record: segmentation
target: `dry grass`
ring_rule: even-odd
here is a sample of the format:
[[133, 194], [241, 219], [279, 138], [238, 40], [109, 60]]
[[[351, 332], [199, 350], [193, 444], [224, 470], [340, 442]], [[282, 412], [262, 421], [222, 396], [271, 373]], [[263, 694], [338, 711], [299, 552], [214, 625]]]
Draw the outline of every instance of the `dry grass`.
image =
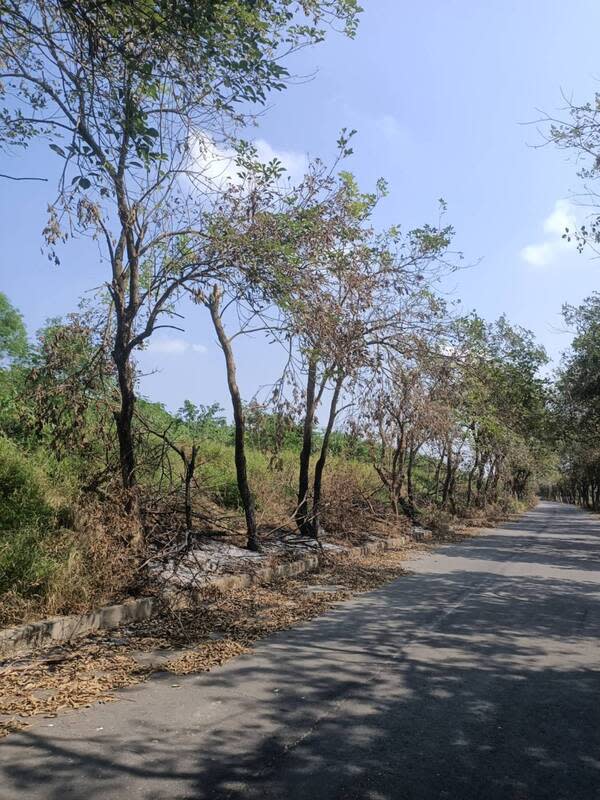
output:
[[8, 626], [55, 615], [84, 612], [94, 607], [117, 601], [129, 594], [137, 572], [139, 557], [131, 546], [131, 522], [123, 513], [119, 497], [112, 504], [88, 498], [80, 499], [80, 504], [73, 510], [72, 528], [56, 530], [44, 539], [44, 555], [55, 565], [43, 587], [25, 598], [17, 592], [6, 592], [0, 596], [0, 626]]

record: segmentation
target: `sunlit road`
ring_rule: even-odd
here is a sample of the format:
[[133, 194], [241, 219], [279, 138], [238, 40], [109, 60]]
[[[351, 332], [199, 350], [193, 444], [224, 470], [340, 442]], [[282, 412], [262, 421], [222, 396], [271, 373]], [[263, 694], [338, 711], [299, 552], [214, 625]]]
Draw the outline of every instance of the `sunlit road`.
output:
[[0, 742], [0, 798], [115, 799], [268, 798], [322, 800], [357, 798], [407, 800], [414, 798], [592, 800], [600, 796], [600, 519], [565, 506], [543, 503], [519, 521], [460, 545], [448, 545], [409, 563], [415, 574], [338, 607], [331, 613], [259, 644], [254, 651], [209, 674], [177, 678], [165, 675], [124, 694], [125, 700], [34, 723], [30, 729]]

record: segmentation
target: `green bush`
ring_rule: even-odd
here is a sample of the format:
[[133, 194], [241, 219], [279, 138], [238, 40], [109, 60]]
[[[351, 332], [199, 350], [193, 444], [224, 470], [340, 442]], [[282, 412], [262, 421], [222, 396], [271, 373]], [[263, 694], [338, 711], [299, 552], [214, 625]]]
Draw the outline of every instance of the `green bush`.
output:
[[33, 529], [5, 532], [0, 539], [0, 593], [12, 592], [24, 597], [29, 597], [42, 594], [49, 581], [57, 568], [58, 564], [45, 550], [40, 531]]
[[218, 488], [217, 493], [220, 504], [225, 508], [231, 510], [237, 510], [241, 508], [241, 498], [236, 478], [231, 478], [221, 483], [221, 484]]
[[[214, 500], [228, 510], [236, 510], [241, 508], [241, 500], [237, 483], [233, 446], [223, 444], [216, 441], [203, 441], [200, 448], [199, 462], [196, 474], [200, 485], [212, 496]], [[261, 476], [268, 474], [268, 466], [269, 460], [266, 455], [256, 450], [248, 449], [246, 455], [251, 485]], [[259, 498], [255, 496], [255, 502], [258, 508], [260, 504]]]
[[10, 441], [0, 437], [0, 592], [14, 591], [24, 596], [37, 594], [50, 577], [55, 567], [55, 561], [45, 553], [43, 540], [48, 528], [52, 527], [54, 514], [46, 499], [45, 490], [39, 469]]
[[46, 499], [45, 491], [39, 470], [27, 457], [23, 455], [15, 444], [4, 438], [0, 438], [0, 537], [9, 532], [25, 529], [39, 530], [52, 523], [53, 512]]

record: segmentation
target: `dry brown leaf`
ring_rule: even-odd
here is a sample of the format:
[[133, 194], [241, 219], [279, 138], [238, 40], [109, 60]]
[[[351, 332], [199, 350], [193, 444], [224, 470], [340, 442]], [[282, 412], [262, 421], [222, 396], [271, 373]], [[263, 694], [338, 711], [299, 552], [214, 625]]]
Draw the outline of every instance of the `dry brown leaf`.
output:
[[[104, 632], [54, 649], [24, 663], [22, 659], [0, 671], [0, 715], [53, 716], [61, 712], [115, 699], [114, 691], [143, 682], [156, 668], [143, 665], [133, 657], [135, 653], [167, 650], [184, 646], [194, 648], [163, 664], [162, 668], [179, 675], [208, 671], [245, 652], [260, 638], [314, 617], [328, 610], [335, 603], [388, 582], [405, 572], [406, 550], [394, 550], [368, 556], [352, 554], [326, 556], [319, 572], [300, 575], [293, 579], [280, 579], [267, 584], [222, 592], [207, 588], [196, 607], [177, 612], [166, 610], [155, 618], [111, 632]], [[0, 723], [0, 737], [24, 724], [18, 719]], [[336, 591], [308, 593], [307, 587], [324, 583], [335, 585]], [[210, 641], [210, 635], [222, 637]]]
[[202, 672], [206, 672], [245, 652], [250, 652], [248, 648], [233, 640], [225, 639], [218, 641], [205, 643], [199, 649], [190, 651], [166, 663], [165, 668], [168, 672], [180, 675]]

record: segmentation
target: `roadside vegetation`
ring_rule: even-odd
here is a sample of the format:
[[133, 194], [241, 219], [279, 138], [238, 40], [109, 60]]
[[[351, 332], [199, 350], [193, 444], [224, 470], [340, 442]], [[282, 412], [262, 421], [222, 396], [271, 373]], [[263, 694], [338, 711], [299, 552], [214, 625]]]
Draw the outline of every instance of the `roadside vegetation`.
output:
[[[352, 37], [360, 14], [354, 0], [178, 2], [74, 2], [0, 0], [0, 95], [0, 143], [12, 153], [44, 139], [62, 168], [44, 232], [47, 254], [56, 264], [74, 236], [94, 237], [102, 251], [97, 270], [104, 281], [94, 300], [32, 335], [8, 297], [0, 294], [0, 621], [4, 623], [79, 610], [149, 589], [148, 560], [165, 551], [190, 549], [201, 537], [229, 541], [256, 551], [281, 532], [314, 541], [359, 539], [367, 530], [390, 536], [411, 524], [444, 529], [457, 519], [478, 523], [528, 506], [541, 483], [551, 485], [556, 462], [552, 437], [555, 393], [541, 373], [547, 357], [530, 332], [501, 319], [489, 324], [475, 314], [459, 317], [444, 299], [444, 279], [461, 266], [443, 201], [434, 218], [413, 229], [378, 226], [377, 207], [390, 199], [385, 181], [364, 189], [346, 168], [354, 132], [342, 130], [331, 159], [313, 159], [300, 182], [288, 180], [281, 162], [262, 163], [246, 133], [272, 92], [284, 90], [291, 77], [284, 66], [290, 51], [320, 42], [334, 28]], [[231, 406], [206, 405], [211, 395], [187, 399], [176, 413], [139, 394], [136, 357], [159, 329], [184, 327], [183, 310], [207, 315], [221, 349]], [[266, 397], [242, 397], [237, 380], [237, 342], [251, 335], [285, 364]], [[232, 154], [236, 173], [226, 180], [213, 164], [223, 152]]]
[[[541, 487], [542, 497], [576, 504], [590, 510], [600, 511], [600, 293], [595, 292], [578, 304], [563, 306], [564, 327], [574, 335], [571, 344], [564, 354], [553, 384], [550, 399], [552, 434], [556, 452], [556, 468]], [[546, 131], [547, 143], [565, 152], [576, 165], [581, 188], [577, 198], [585, 218], [563, 232], [563, 238], [574, 245], [579, 253], [595, 259], [598, 255], [600, 244], [600, 219], [597, 182], [600, 177], [600, 93], [582, 104], [569, 99], [561, 117], [546, 115], [542, 121]]]
[[544, 498], [576, 504], [593, 511], [600, 511], [600, 448], [599, 407], [600, 325], [600, 295], [596, 293], [585, 299], [579, 306], [565, 306], [563, 312], [565, 322], [575, 333], [571, 347], [564, 355], [551, 398], [552, 420], [557, 451], [557, 461], [553, 479], [542, 485], [541, 493]]

